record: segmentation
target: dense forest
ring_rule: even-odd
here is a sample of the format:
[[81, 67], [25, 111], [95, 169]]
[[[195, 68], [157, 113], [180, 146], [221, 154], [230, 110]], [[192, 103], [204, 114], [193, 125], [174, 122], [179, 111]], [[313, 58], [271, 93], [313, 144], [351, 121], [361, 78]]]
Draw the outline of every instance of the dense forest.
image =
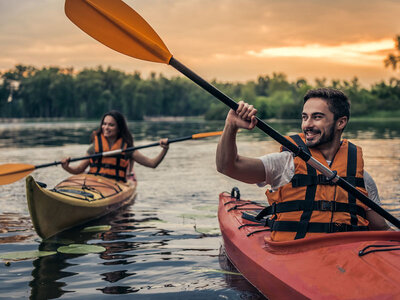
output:
[[[152, 74], [147, 78], [143, 78], [139, 72], [127, 73], [113, 69], [100, 67], [78, 71], [53, 67], [36, 68], [32, 66], [19, 65], [0, 74], [0, 118], [66, 118], [97, 119], [105, 112], [111, 109], [117, 109], [123, 112], [129, 120], [140, 120], [147, 116], [204, 116], [208, 119], [224, 119], [228, 108], [224, 105], [186, 78], [180, 77], [167, 78], [160, 74]], [[275, 73], [269, 75], [259, 76], [256, 80], [244, 83], [212, 82], [219, 89], [237, 101], [243, 99], [259, 108], [259, 118], [298, 118], [302, 105], [302, 98], [308, 89], [319, 87], [334, 87], [342, 90], [352, 99], [352, 116], [400, 116], [400, 79], [393, 78], [388, 82], [379, 82], [367, 88], [361, 86], [357, 77], [350, 81], [336, 80], [316, 79], [314, 83], [310, 83], [303, 79], [290, 82], [285, 74]]]

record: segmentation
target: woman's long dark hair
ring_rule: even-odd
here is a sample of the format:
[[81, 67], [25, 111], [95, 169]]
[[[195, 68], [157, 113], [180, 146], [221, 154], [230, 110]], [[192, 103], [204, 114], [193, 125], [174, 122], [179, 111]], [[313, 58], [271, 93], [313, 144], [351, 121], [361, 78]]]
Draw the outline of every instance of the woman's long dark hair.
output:
[[119, 111], [115, 110], [112, 110], [104, 114], [101, 120], [99, 128], [93, 132], [92, 137], [92, 142], [94, 141], [94, 137], [98, 134], [102, 132], [102, 125], [104, 120], [106, 116], [110, 116], [114, 118], [117, 124], [118, 128], [118, 138], [122, 137], [123, 140], [127, 143], [127, 147], [133, 147], [133, 138], [131, 132], [129, 131], [125, 117]]

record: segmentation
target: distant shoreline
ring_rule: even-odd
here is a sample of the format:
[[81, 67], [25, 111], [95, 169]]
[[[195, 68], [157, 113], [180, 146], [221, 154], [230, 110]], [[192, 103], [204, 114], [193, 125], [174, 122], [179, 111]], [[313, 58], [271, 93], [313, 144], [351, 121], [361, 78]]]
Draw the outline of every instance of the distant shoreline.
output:
[[[70, 118], [61, 117], [57, 118], [0, 118], [0, 123], [13, 123], [18, 124], [16, 123], [38, 122], [71, 122], [75, 121], [86, 122], [96, 122], [100, 121], [96, 119]], [[153, 122], [180, 122], [194, 120], [198, 121], [200, 120], [204, 120], [204, 116], [144, 116], [143, 120], [126, 120], [129, 122], [136, 122], [144, 121]]]
[[[8, 123], [12, 124], [25, 123], [33, 122], [31, 123], [48, 122], [96, 122], [100, 121], [96, 119], [92, 120], [91, 119], [75, 118], [0, 118], [0, 124]], [[145, 116], [143, 120], [128, 120], [128, 122], [139, 122], [143, 121], [148, 122], [174, 122], [197, 121], [205, 121], [209, 122], [216, 121], [224, 121], [223, 119], [219, 120], [207, 120], [202, 116]], [[396, 115], [392, 116], [384, 116], [378, 115], [376, 116], [363, 116], [351, 117], [350, 122], [376, 121], [379, 122], [400, 121], [400, 117]], [[270, 118], [262, 121], [273, 123], [282, 123], [289, 122], [287, 123], [299, 122], [301, 119], [283, 119]]]
[[90, 120], [67, 118], [0, 118], [0, 123], [17, 123], [36, 122], [54, 122], [73, 121], [90, 121]]

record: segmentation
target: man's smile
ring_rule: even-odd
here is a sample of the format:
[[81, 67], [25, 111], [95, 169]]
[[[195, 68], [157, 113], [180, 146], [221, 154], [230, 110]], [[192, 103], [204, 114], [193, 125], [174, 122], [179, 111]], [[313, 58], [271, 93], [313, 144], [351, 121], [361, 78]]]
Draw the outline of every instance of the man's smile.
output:
[[304, 130], [304, 133], [307, 140], [312, 140], [318, 135], [321, 133], [319, 130], [307, 129], [308, 130]]

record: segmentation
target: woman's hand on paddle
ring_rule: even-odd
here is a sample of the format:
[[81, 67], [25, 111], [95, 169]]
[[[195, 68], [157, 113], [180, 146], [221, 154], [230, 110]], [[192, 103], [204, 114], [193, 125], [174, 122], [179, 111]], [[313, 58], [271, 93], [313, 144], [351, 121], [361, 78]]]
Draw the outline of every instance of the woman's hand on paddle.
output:
[[[79, 165], [75, 166], [70, 166], [71, 157], [68, 157], [61, 160], [61, 165], [64, 170], [72, 174], [80, 174], [84, 172], [89, 165], [90, 161], [89, 159], [85, 159], [80, 162]], [[89, 156], [88, 152], [87, 154], [86, 152], [86, 156]]]
[[257, 120], [255, 116], [257, 112], [257, 110], [254, 106], [247, 103], [243, 101], [239, 101], [237, 110], [235, 111], [231, 109], [228, 114], [226, 119], [226, 123], [230, 125], [232, 125], [238, 128], [241, 128], [251, 130], [256, 126], [257, 122]]
[[169, 149], [169, 145], [168, 138], [164, 138], [159, 140], [160, 146], [164, 149]]
[[68, 157], [61, 160], [61, 165], [64, 170], [68, 171], [69, 169], [69, 165], [71, 157]]

